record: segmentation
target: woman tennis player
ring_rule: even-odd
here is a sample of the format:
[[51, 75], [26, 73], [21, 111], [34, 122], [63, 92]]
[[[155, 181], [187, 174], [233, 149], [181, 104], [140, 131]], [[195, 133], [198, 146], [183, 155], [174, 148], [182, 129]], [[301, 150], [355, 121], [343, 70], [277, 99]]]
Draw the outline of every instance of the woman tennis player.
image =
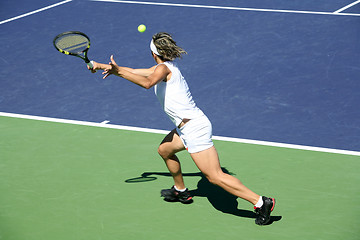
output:
[[182, 54], [187, 54], [184, 50], [177, 45], [170, 34], [162, 32], [155, 34], [152, 38], [150, 45], [151, 52], [156, 64], [156, 65], [148, 69], [135, 69], [118, 66], [112, 55], [110, 58], [111, 62], [108, 64], [104, 64], [93, 62], [94, 68], [89, 70], [93, 72], [100, 69], [103, 70], [104, 78], [113, 75], [119, 76], [147, 89], [154, 87], [155, 93], [161, 104], [164, 110], [176, 127], [163, 140], [158, 149], [158, 153], [164, 160], [174, 180], [174, 186], [170, 189], [165, 189], [160, 192], [166, 201], [179, 201], [183, 203], [188, 203], [192, 202], [192, 197], [185, 186], [179, 160], [175, 154], [178, 152], [186, 149], [199, 169], [206, 177], [210, 182], [221, 187], [225, 190], [234, 195], [248, 201], [254, 205], [256, 216], [255, 224], [264, 225], [270, 221], [270, 214], [275, 205], [275, 199], [261, 196], [255, 193], [242, 184], [237, 178], [223, 172], [221, 168], [217, 152], [212, 141], [212, 126], [206, 115], [197, 107], [190, 92], [187, 84], [178, 67], [173, 61], [177, 58], [181, 58]]

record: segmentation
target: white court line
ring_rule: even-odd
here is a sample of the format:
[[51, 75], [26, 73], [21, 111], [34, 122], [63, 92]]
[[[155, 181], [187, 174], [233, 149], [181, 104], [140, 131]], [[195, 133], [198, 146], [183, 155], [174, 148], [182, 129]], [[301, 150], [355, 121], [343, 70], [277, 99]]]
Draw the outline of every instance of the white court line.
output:
[[360, 3], [360, 0], [356, 1], [340, 9], [339, 9], [333, 13], [339, 13], [359, 3]]
[[[82, 121], [70, 120], [54, 118], [36, 116], [19, 114], [0, 112], [0, 116], [7, 117], [36, 120], [51, 122], [70, 124], [97, 127], [115, 129], [134, 131], [141, 132], [153, 133], [162, 134], [167, 134], [170, 132], [166, 130], [153, 129], [137, 127], [126, 126], [110, 124], [98, 123]], [[215, 140], [243, 143], [267, 146], [303, 150], [331, 153], [341, 154], [348, 155], [360, 156], [360, 152], [354, 151], [325, 148], [308, 146], [289, 144], [272, 142], [253, 140], [237, 138], [226, 137], [218, 136], [213, 136], [214, 141]]]
[[83, 121], [71, 120], [55, 118], [44, 117], [38, 116], [19, 114], [0, 112], [0, 116], [7, 117], [26, 119], [43, 121], [50, 122], [61, 123], [78, 125], [89, 126], [105, 128], [110, 128], [115, 129], [126, 130], [151, 133], [166, 134], [170, 132], [165, 130], [152, 129], [137, 127], [126, 126], [110, 124], [104, 124], [104, 122], [100, 123], [91, 122]]
[[39, 12], [44, 11], [51, 8], [64, 4], [68, 2], [70, 2], [73, 0], [67, 0], [60, 2], [43, 8], [24, 14], [20, 15], [16, 17], [11, 18], [6, 20], [1, 21], [0, 24], [0, 25], [14, 20], [28, 16]]
[[184, 7], [198, 8], [219, 9], [229, 10], [248, 11], [268, 12], [283, 13], [290, 13], [307, 14], [328, 15], [349, 16], [360, 16], [360, 14], [352, 13], [329, 12], [305, 11], [289, 10], [269, 9], [247, 8], [218, 6], [204, 5], [183, 4], [171, 3], [149, 2], [132, 1], [114, 0], [89, 0], [91, 1], [104, 2], [123, 3], [130, 4], [151, 5], [163, 6]]

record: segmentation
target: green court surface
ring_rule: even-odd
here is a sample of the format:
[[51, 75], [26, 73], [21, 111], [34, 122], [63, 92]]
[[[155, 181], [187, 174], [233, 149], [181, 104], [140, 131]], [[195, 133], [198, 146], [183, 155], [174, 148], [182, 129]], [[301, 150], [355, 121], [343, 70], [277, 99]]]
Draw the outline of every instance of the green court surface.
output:
[[257, 193], [275, 197], [278, 201], [273, 213], [273, 223], [267, 226], [255, 226], [252, 205], [241, 199], [237, 199], [209, 183], [203, 178], [187, 153], [183, 152], [178, 155], [182, 161], [186, 184], [195, 196], [193, 204], [167, 203], [160, 198], [160, 189], [171, 187], [172, 181], [163, 162], [157, 154], [157, 147], [164, 136], [160, 134], [138, 132], [4, 117], [0, 117], [0, 240], [101, 240], [124, 239], [128, 240], [195, 239], [293, 239], [337, 239], [360, 239], [360, 156], [353, 156], [219, 141], [215, 141], [221, 160], [221, 165]]

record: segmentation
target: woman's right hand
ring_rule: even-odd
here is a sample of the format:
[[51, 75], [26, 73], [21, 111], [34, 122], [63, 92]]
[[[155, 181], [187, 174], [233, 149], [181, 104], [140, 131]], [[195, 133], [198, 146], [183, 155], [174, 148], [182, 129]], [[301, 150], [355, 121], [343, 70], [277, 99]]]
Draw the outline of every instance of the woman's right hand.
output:
[[93, 64], [93, 68], [90, 68], [87, 64], [87, 68], [93, 73], [96, 73], [97, 68], [98, 64], [97, 62], [93, 61], [90, 62]]

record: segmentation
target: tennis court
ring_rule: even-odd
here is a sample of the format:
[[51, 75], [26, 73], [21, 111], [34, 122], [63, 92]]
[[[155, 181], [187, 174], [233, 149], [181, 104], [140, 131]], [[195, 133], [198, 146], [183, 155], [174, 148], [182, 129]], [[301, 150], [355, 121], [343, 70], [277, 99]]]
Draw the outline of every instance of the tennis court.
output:
[[[238, 1], [159, 1], [155, 2], [82, 0], [46, 1], [5, 0], [0, 3], [1, 80], [0, 97], [0, 238], [8, 240], [29, 239], [217, 239], [359, 239], [360, 207], [356, 204], [360, 199], [360, 136], [358, 104], [360, 100], [360, 60], [359, 35], [360, 1], [343, 0], [327, 1]], [[185, 181], [194, 196], [194, 203], [189, 205], [165, 202], [160, 197], [160, 190], [171, 186], [172, 180], [156, 150], [164, 135], [174, 127], [161, 110], [152, 90], [144, 90], [115, 76], [102, 81], [100, 73], [90, 74], [80, 59], [60, 55], [52, 45], [52, 39], [59, 33], [71, 30], [83, 31], [92, 38], [89, 58], [106, 63], [112, 53], [119, 64], [132, 67], [153, 66], [148, 45], [152, 34], [161, 31], [169, 31], [189, 54], [179, 61], [196, 102], [213, 122], [215, 145], [219, 153], [222, 167], [259, 193], [273, 196], [278, 200], [270, 225], [261, 227], [254, 224], [255, 216], [249, 203], [230, 195], [209, 183], [201, 174], [185, 151], [180, 154]], [[144, 33], [137, 32], [137, 26], [143, 23], [148, 27]]]

